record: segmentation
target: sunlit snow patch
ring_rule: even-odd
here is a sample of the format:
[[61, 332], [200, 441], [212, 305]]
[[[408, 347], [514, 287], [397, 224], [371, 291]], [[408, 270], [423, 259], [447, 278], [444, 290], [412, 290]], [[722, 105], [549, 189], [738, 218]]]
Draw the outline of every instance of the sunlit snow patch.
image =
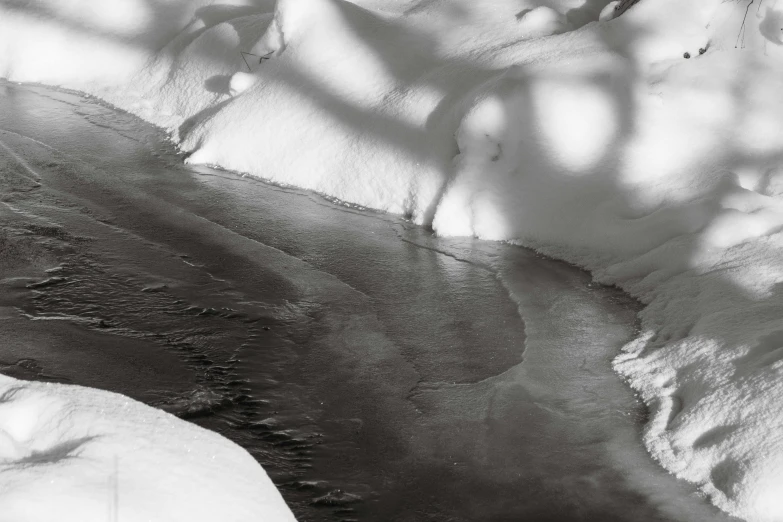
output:
[[255, 82], [255, 77], [251, 74], [241, 72], [237, 72], [231, 77], [229, 86], [231, 95], [235, 96], [242, 93], [252, 86]]
[[564, 15], [549, 7], [545, 6], [540, 6], [521, 12], [518, 16], [521, 31], [528, 36], [533, 37], [537, 37], [556, 34], [564, 32], [570, 29], [569, 25]]

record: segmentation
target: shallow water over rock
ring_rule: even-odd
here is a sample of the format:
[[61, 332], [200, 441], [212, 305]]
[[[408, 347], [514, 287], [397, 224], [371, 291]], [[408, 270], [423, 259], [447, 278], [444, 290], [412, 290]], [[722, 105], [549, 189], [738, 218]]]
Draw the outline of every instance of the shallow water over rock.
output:
[[473, 240], [437, 238], [404, 220], [332, 203], [312, 194], [271, 186], [229, 172], [186, 167], [163, 133], [134, 118], [77, 95], [41, 88], [0, 83], [0, 371], [16, 377], [67, 382], [121, 392], [213, 429], [242, 445], [265, 467], [300, 520], [393, 520], [670, 521], [729, 520], [652, 462], [639, 442], [644, 410], [611, 370], [610, 360], [633, 335], [637, 305], [619, 292], [592, 284], [588, 274], [517, 247]]

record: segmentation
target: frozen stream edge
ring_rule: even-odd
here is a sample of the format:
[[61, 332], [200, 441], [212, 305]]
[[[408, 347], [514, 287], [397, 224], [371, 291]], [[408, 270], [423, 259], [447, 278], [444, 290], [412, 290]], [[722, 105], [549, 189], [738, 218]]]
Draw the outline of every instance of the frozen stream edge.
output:
[[[455, 384], [429, 382], [409, 390], [406, 398], [429, 415], [427, 425], [448, 434], [447, 428], [457, 419], [469, 420], [470, 433], [489, 448], [502, 439], [506, 447], [514, 445], [509, 438], [520, 435], [512, 429], [492, 427], [500, 421], [512, 428], [516, 422], [529, 422], [529, 410], [515, 409], [514, 404], [524, 400], [546, 413], [546, 417], [534, 418], [528, 429], [529, 437], [550, 440], [550, 454], [539, 454], [537, 465], [545, 469], [563, 440], [576, 440], [576, 446], [603, 460], [602, 465], [618, 472], [631, 490], [641, 492], [654, 512], [658, 512], [664, 520], [720, 520], [720, 514], [693, 496], [691, 489], [659, 470], [644, 451], [639, 440], [639, 420], [641, 409], [630, 392], [609, 369], [611, 359], [631, 334], [636, 304], [618, 292], [591, 285], [588, 275], [563, 263], [546, 260], [547, 270], [521, 271], [518, 267], [536, 256], [521, 248], [469, 240], [445, 240], [432, 237], [420, 229], [387, 216], [371, 215], [381, 223], [392, 223], [393, 233], [409, 243], [430, 249], [493, 272], [508, 290], [525, 321], [526, 344], [524, 360], [501, 373], [478, 381]], [[270, 188], [232, 174], [189, 171], [212, 187], [223, 191], [231, 199], [231, 187], [255, 187], [249, 190], [272, 190], [305, 201], [301, 193]], [[100, 108], [94, 101], [74, 101], [72, 94], [59, 92], [53, 97], [71, 99], [74, 112], [89, 105], [87, 120], [104, 128], [109, 110]], [[131, 139], [136, 130], [132, 126], [147, 125], [124, 115], [107, 127]], [[425, 440], [419, 435], [414, 450], [426, 453], [434, 447], [450, 443], [449, 439]], [[574, 483], [565, 486], [576, 494], [590, 496], [590, 489], [585, 494], [585, 474], [574, 474]], [[28, 90], [40, 94], [45, 91], [37, 87], [13, 87], [6, 84], [7, 89]], [[367, 215], [344, 209], [346, 214], [365, 221]], [[323, 273], [316, 259], [303, 262]], [[326, 205], [312, 195], [308, 204]], [[500, 475], [514, 472], [510, 468], [494, 470]], [[3, 135], [5, 152], [9, 149], [7, 135]], [[12, 159], [19, 162], [20, 153], [11, 153]], [[48, 140], [34, 140], [39, 148]], [[54, 152], [63, 148], [44, 145]], [[47, 185], [46, 175], [42, 175], [43, 186]], [[291, 254], [278, 251], [283, 257]], [[338, 276], [341, 282], [353, 286]]]

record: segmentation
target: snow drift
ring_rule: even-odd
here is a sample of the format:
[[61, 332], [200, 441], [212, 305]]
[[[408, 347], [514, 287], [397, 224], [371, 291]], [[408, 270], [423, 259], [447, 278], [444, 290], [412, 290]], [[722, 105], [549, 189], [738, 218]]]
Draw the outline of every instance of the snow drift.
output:
[[219, 435], [117, 394], [77, 386], [25, 382], [0, 375], [0, 489], [0, 510], [3, 520], [29, 522], [59, 520], [65, 521], [104, 520], [140, 521], [159, 520], [293, 521], [294, 517], [266, 473], [246, 451]]
[[783, 293], [783, 202], [783, 114], [782, 87], [783, 5], [776, 0], [607, 1], [439, 0], [292, 0], [170, 1], [116, 0], [110, 10], [97, 0], [6, 0], [0, 3], [0, 75], [12, 80], [42, 82], [86, 91], [170, 130], [193, 163], [215, 164], [276, 182], [310, 189], [359, 205], [402, 214], [445, 235], [469, 235], [517, 242], [590, 269], [601, 282], [616, 284], [644, 302], [641, 335], [618, 356], [615, 366], [652, 409], [644, 440], [653, 456], [675, 475], [695, 483], [722, 509], [752, 521], [783, 520], [783, 411]]

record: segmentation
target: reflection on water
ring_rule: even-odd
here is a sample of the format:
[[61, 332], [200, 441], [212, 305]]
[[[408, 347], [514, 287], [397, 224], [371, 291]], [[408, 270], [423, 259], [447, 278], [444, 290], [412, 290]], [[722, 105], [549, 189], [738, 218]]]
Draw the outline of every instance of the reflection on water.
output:
[[131, 117], [68, 93], [0, 83], [0, 371], [16, 376], [76, 383], [120, 391], [225, 434], [246, 448], [263, 464], [301, 520], [560, 520], [728, 520], [651, 462], [638, 441], [644, 410], [610, 370], [610, 359], [633, 334], [636, 304], [613, 290], [594, 286], [583, 272], [514, 247], [465, 239], [444, 240], [399, 219], [336, 206], [316, 196], [269, 186], [225, 172], [186, 168], [161, 134]]

